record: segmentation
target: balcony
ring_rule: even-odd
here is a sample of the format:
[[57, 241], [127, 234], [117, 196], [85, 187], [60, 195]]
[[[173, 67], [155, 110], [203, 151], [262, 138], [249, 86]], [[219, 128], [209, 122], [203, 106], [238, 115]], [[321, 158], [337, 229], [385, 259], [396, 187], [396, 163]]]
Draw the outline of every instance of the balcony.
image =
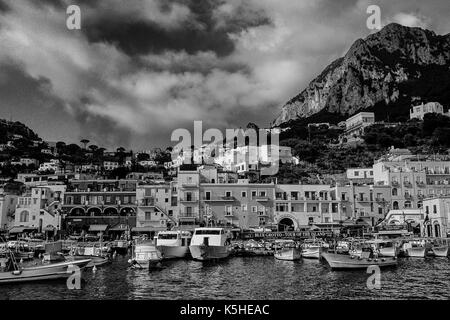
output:
[[270, 201], [270, 198], [267, 196], [253, 196], [252, 198], [257, 201], [265, 202]]
[[180, 197], [180, 202], [189, 203], [193, 203], [198, 202], [198, 199], [195, 197], [182, 197], [181, 199]]
[[419, 200], [423, 200], [425, 197], [425, 195], [421, 194], [417, 195], [417, 196]]
[[235, 197], [231, 196], [229, 197], [224, 196], [220, 197], [212, 197], [208, 199], [204, 199], [205, 202], [233, 202], [237, 199]]
[[427, 185], [422, 181], [416, 181], [416, 185], [421, 188], [423, 188]]
[[399, 185], [400, 185], [398, 181], [392, 181], [391, 184], [393, 187], [399, 187]]
[[268, 212], [258, 212], [258, 216], [261, 217], [268, 217], [269, 216]]
[[378, 203], [384, 203], [386, 201], [385, 198], [378, 198], [377, 196], [376, 201]]
[[372, 202], [372, 200], [368, 199], [370, 198], [364, 197], [358, 197], [356, 201], [359, 202]]
[[198, 182], [184, 182], [181, 184], [183, 188], [198, 188], [199, 185]]
[[224, 214], [225, 217], [235, 217], [235, 213], [233, 212], [225, 211]]
[[406, 194], [404, 195], [405, 199], [410, 200], [414, 199], [413, 198], [413, 196], [409, 194]]
[[411, 182], [407, 181], [405, 181], [404, 184], [405, 187], [408, 188], [412, 188], [412, 186]]
[[195, 219], [197, 215], [195, 214], [197, 213], [187, 212], [182, 212], [179, 214], [179, 218], [182, 219]]

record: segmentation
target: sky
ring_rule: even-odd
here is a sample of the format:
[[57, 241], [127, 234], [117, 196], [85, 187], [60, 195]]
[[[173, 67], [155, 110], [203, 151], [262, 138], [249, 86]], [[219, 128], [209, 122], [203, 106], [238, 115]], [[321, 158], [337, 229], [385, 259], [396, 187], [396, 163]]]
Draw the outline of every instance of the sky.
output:
[[[383, 25], [393, 22], [430, 29], [439, 34], [450, 34], [449, 1], [445, 0], [290, 0], [216, 0], [208, 1], [186, 0], [0, 0], [0, 118], [24, 122], [45, 140], [76, 143], [85, 138], [97, 145], [112, 149], [120, 146], [137, 150], [176, 145], [171, 140], [171, 133], [178, 128], [192, 129], [194, 120], [203, 120], [203, 129], [245, 128], [249, 121], [266, 128], [280, 111], [282, 105], [299, 92], [332, 61], [344, 55], [354, 41], [373, 33], [366, 26], [368, 5], [379, 5]], [[81, 30], [70, 30], [66, 27], [67, 7], [74, 4], [81, 8]]]

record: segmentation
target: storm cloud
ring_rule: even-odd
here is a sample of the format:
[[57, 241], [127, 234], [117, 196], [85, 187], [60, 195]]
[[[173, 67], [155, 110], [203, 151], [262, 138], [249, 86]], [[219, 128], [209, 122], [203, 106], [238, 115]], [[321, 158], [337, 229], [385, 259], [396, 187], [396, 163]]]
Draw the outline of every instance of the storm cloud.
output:
[[[429, 28], [440, 34], [450, 33], [450, 24], [447, 19], [448, 1], [434, 0], [425, 4], [417, 0], [386, 1], [347, 0], [291, 1], [248, 0], [220, 1], [170, 0], [126, 0], [83, 1], [53, 0], [40, 1], [22, 0], [0, 0], [0, 116], [7, 118], [12, 114], [49, 140], [63, 139], [69, 142], [87, 138], [97, 144], [112, 147], [120, 146], [138, 148], [170, 145], [170, 133], [177, 128], [191, 128], [194, 120], [204, 120], [204, 128], [244, 127], [250, 121], [266, 127], [274, 117], [282, 104], [296, 94], [331, 61], [344, 54], [355, 40], [371, 33], [366, 27], [367, 7], [373, 3], [381, 6], [383, 23], [394, 22]], [[66, 7], [78, 3], [82, 14], [82, 30], [66, 29]], [[23, 88], [19, 83], [20, 78], [29, 84]]]

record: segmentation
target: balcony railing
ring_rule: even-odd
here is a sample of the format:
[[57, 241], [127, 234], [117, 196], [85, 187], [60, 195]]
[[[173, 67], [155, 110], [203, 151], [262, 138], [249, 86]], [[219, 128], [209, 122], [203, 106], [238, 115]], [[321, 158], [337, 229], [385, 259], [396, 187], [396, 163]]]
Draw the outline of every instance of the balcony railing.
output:
[[412, 186], [411, 182], [407, 181], [405, 181], [404, 184], [404, 186], [408, 188], [412, 188]]
[[181, 199], [180, 197], [180, 202], [197, 202], [198, 200], [198, 198], [196, 197], [182, 197]]
[[422, 188], [426, 186], [426, 184], [422, 181], [416, 181], [416, 183], [418, 187], [422, 187]]
[[220, 197], [215, 197], [205, 198], [204, 201], [219, 202], [223, 201], [227, 201], [232, 202], [236, 200], [237, 199], [233, 196], [218, 196]]
[[257, 196], [253, 196], [252, 198], [258, 201], [268, 201], [271, 199], [267, 196], [263, 196], [259, 195]]
[[180, 218], [194, 218], [196, 217], [196, 213], [190, 212], [181, 212], [179, 215]]
[[183, 188], [197, 188], [199, 186], [198, 182], [184, 182], [181, 184]]
[[398, 187], [399, 186], [399, 182], [395, 181], [392, 181], [391, 184], [393, 187]]
[[381, 203], [385, 202], [385, 198], [381, 198], [377, 197], [376, 200], [376, 202]]

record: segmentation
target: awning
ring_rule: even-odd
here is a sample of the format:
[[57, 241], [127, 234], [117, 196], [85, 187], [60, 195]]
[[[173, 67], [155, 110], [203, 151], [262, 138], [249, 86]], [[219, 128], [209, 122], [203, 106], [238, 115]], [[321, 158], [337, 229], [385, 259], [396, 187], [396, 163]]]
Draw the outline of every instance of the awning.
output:
[[132, 232], [148, 232], [161, 231], [165, 231], [168, 229], [164, 227], [155, 227], [147, 226], [145, 227], [134, 227], [132, 228]]
[[12, 227], [9, 231], [10, 234], [25, 233], [23, 232], [37, 231], [37, 228], [33, 227]]
[[89, 230], [90, 231], [98, 232], [102, 232], [106, 231], [106, 230], [108, 227], [108, 225], [90, 225]]

